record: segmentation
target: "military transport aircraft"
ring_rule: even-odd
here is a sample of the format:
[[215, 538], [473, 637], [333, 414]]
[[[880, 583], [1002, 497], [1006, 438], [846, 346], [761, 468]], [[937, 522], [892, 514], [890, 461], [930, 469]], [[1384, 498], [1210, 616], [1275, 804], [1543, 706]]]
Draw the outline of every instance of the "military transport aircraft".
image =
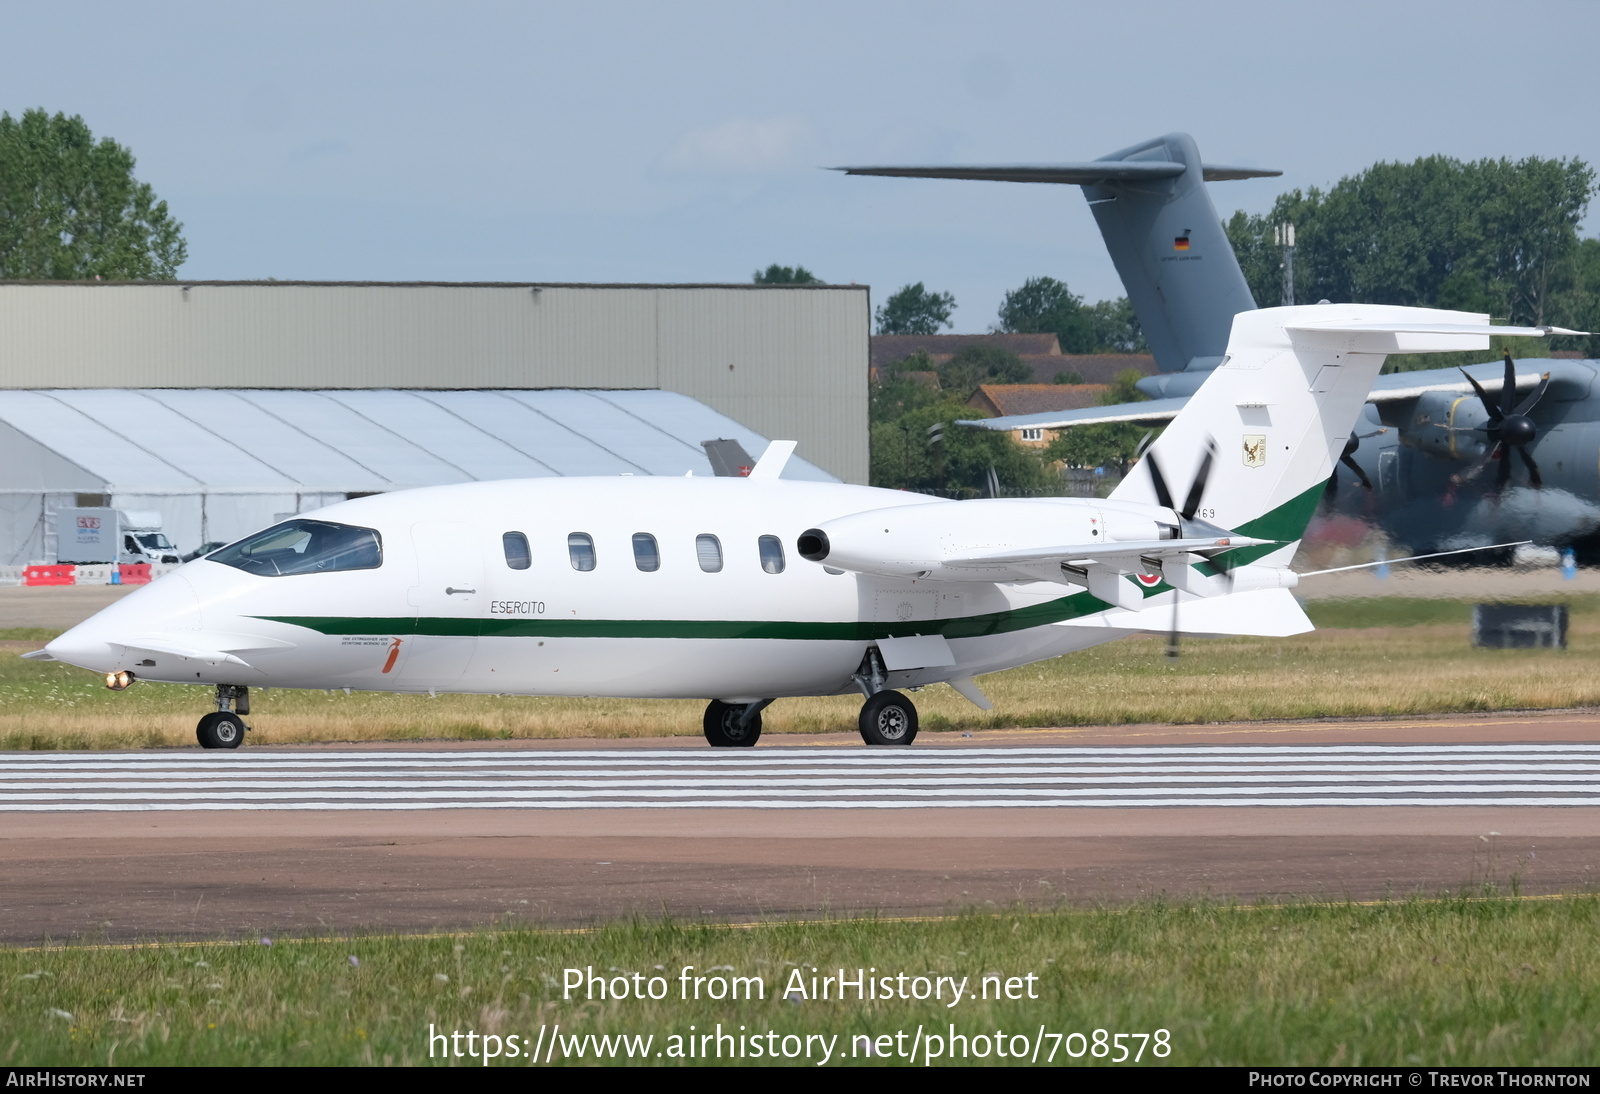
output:
[[987, 710], [974, 676], [1161, 629], [1182, 600], [1185, 633], [1290, 635], [1312, 627], [1288, 590], [1299, 580], [1288, 564], [1386, 354], [1483, 348], [1491, 331], [1535, 335], [1549, 331], [1488, 327], [1486, 315], [1394, 307], [1338, 305], [1248, 311], [1234, 318], [1225, 358], [1110, 498], [948, 501], [897, 491], [780, 478], [795, 443], [774, 441], [746, 477], [553, 478], [440, 486], [348, 500], [280, 523], [190, 563], [128, 596], [30, 655], [100, 671], [115, 690], [142, 679], [214, 686], [217, 708], [198, 722], [203, 747], [237, 748], [245, 734], [251, 686], [540, 695], [710, 698], [703, 731], [713, 746], [751, 746], [760, 734], [762, 709], [777, 697], [863, 693], [859, 729], [867, 744], [909, 745], [917, 733], [916, 707], [898, 689], [944, 682]]
[[[1344, 470], [1331, 480], [1329, 500], [1354, 513], [1373, 518], [1396, 539], [1420, 551], [1531, 536], [1540, 544], [1573, 544], [1600, 551], [1600, 361], [1531, 358], [1454, 368], [1380, 376], [1343, 453]], [[1087, 162], [1037, 165], [875, 166], [836, 168], [855, 175], [1081, 185], [1161, 373], [1139, 382], [1151, 402], [963, 422], [988, 429], [1053, 428], [1122, 421], [1158, 424], [1171, 419], [1222, 358], [1234, 315], [1257, 307], [1204, 182], [1277, 176], [1281, 171], [1204, 164], [1191, 136], [1173, 132]]]

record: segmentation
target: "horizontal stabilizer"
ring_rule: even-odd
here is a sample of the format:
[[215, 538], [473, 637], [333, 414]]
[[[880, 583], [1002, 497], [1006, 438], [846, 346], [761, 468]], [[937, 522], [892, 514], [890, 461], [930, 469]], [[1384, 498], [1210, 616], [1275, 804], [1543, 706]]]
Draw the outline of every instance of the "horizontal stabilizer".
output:
[[[879, 166], [830, 168], [850, 175], [1088, 185], [1111, 181], [1134, 181], [1177, 177], [1187, 169], [1183, 162], [1158, 161], [1093, 161], [1082, 163], [982, 166]], [[1282, 171], [1265, 169], [1204, 165], [1201, 170], [1204, 181], [1221, 181], [1280, 176]]]
[[1203, 181], [1227, 181], [1259, 178], [1278, 177], [1283, 174], [1282, 170], [1204, 164], [1202, 168]]
[[45, 662], [57, 659], [46, 650], [40, 649], [41, 650], [32, 651], [21, 655], [22, 659]]
[[1378, 332], [1404, 334], [1479, 335], [1484, 336], [1547, 337], [1553, 335], [1570, 335], [1585, 336], [1590, 333], [1551, 326], [1533, 327], [1518, 327], [1488, 324], [1450, 323], [1408, 323], [1400, 324], [1377, 322], [1345, 322], [1325, 324], [1308, 322], [1300, 324], [1284, 326], [1286, 330], [1311, 332], [1360, 334]]
[[[1311, 631], [1315, 628], [1289, 589], [1278, 588], [1235, 593], [1229, 596], [1201, 599], [1183, 598], [1178, 611], [1177, 633], [1199, 636], [1237, 635], [1283, 637]], [[1158, 610], [1137, 613], [1123, 609], [1112, 609], [1055, 626], [1097, 628], [1144, 633], [1167, 630], [1171, 612]]]
[[1139, 162], [1094, 162], [1038, 165], [964, 166], [912, 166], [840, 167], [831, 169], [851, 175], [1068, 184], [1082, 185], [1114, 180], [1143, 180], [1175, 177], [1183, 173], [1185, 167], [1182, 163], [1165, 161]]

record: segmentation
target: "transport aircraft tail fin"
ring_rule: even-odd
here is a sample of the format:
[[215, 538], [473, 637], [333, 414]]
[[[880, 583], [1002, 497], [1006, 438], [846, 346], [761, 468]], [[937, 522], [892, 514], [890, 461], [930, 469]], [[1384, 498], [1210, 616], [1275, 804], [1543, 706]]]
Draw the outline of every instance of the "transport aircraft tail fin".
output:
[[1204, 182], [1278, 176], [1280, 171], [1203, 164], [1195, 141], [1186, 133], [1172, 133], [1130, 146], [1092, 162], [1045, 165], [946, 167], [845, 167], [837, 170], [859, 175], [1069, 184], [1081, 185], [1161, 371], [1208, 370], [1225, 352], [1233, 316], [1257, 307]]

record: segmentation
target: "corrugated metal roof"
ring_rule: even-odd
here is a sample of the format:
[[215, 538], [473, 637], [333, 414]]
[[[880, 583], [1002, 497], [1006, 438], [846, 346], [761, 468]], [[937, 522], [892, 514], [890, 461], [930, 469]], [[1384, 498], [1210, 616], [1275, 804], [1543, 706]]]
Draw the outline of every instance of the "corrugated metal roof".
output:
[[[666, 391], [372, 390], [58, 389], [0, 392], [0, 421], [71, 462], [104, 479], [109, 491], [177, 493], [382, 491], [454, 482], [561, 475], [711, 475], [701, 440], [734, 438], [759, 457], [768, 439], [686, 396]], [[785, 477], [833, 481], [832, 476], [799, 458], [790, 461]]]

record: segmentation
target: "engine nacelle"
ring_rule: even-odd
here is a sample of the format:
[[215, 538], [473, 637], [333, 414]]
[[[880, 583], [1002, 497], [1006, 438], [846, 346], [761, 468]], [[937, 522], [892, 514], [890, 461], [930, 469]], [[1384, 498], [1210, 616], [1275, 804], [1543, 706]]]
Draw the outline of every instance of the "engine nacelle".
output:
[[1177, 518], [1165, 509], [1092, 499], [1054, 498], [956, 501], [873, 510], [829, 521], [800, 535], [797, 550], [807, 560], [847, 570], [892, 577], [973, 581], [1017, 579], [1000, 566], [990, 575], [969, 566], [947, 568], [943, 560], [977, 551], [1096, 545], [1119, 540], [1144, 542], [1173, 536]]
[[1442, 391], [1428, 391], [1418, 398], [1409, 424], [1401, 434], [1404, 444], [1436, 456], [1454, 460], [1475, 459], [1483, 455], [1487, 436], [1482, 430], [1488, 419], [1487, 413], [1476, 395]]

